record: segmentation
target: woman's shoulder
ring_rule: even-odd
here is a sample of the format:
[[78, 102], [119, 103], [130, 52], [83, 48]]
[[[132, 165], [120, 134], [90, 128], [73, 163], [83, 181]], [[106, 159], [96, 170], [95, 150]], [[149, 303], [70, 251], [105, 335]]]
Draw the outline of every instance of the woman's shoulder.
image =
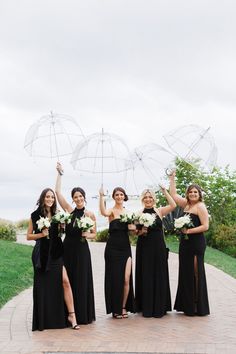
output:
[[157, 208], [159, 207], [155, 207], [153, 208], [156, 214], [160, 216], [161, 216], [161, 207]]
[[199, 211], [202, 212], [200, 211], [204, 212], [202, 211], [207, 211], [207, 208], [204, 202], [203, 201], [199, 201], [201, 202], [198, 202], [196, 206]]
[[95, 218], [95, 215], [93, 211], [86, 209], [84, 211], [85, 216], [86, 216], [90, 217]]
[[121, 214], [123, 214], [124, 211], [125, 213], [125, 209], [124, 207], [122, 211], [118, 209], [117, 209], [114, 207], [113, 207], [109, 210], [111, 211], [110, 216], [114, 219], [119, 219]]
[[207, 209], [205, 203], [201, 201], [197, 202], [194, 206], [192, 206], [188, 204], [186, 206], [184, 209], [184, 213], [185, 212], [192, 214], [199, 215], [201, 213], [206, 211], [207, 213]]

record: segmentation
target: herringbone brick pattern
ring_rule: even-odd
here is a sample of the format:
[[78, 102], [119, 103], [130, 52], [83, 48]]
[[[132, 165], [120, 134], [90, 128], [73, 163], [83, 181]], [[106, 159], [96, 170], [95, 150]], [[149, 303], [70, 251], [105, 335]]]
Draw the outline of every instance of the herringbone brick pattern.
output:
[[[206, 267], [211, 315], [206, 317], [188, 317], [174, 311], [160, 319], [144, 318], [138, 314], [131, 314], [128, 319], [114, 319], [106, 315], [103, 289], [104, 279], [104, 243], [90, 243], [90, 247], [92, 256], [97, 320], [93, 324], [81, 326], [80, 331], [74, 331], [70, 329], [56, 330], [46, 330], [42, 332], [31, 332], [32, 303], [32, 289], [27, 289], [5, 305], [0, 312], [0, 352], [6, 354], [25, 354], [32, 353], [36, 354], [51, 353], [89, 353], [93, 352], [108, 353], [175, 353], [236, 354], [236, 280], [213, 267], [208, 265]], [[177, 283], [178, 255], [170, 254], [169, 262], [172, 297], [174, 302]]]

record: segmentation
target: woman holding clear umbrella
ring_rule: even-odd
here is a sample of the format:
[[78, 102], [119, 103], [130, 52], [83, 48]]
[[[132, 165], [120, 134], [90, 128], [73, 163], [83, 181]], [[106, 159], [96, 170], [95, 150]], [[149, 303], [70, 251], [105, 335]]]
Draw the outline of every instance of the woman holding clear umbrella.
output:
[[[71, 192], [72, 199], [75, 204], [74, 210], [71, 205], [66, 200], [61, 191], [61, 178], [63, 171], [61, 164], [57, 163], [57, 169], [58, 173], [55, 190], [58, 201], [64, 211], [66, 211], [72, 214], [71, 223], [67, 224], [65, 229], [64, 250], [64, 264], [67, 271], [73, 294], [75, 310], [75, 313], [79, 324], [88, 324], [95, 320], [94, 294], [91, 257], [87, 239], [93, 239], [96, 235], [96, 221], [94, 213], [85, 208], [86, 198], [85, 192], [82, 188], [78, 187], [73, 188]], [[85, 218], [94, 224], [87, 232], [77, 226], [80, 221]]]
[[141, 312], [144, 317], [162, 317], [169, 311], [171, 311], [171, 303], [168, 266], [168, 251], [165, 244], [162, 222], [163, 217], [175, 209], [176, 204], [165, 188], [161, 189], [167, 201], [167, 206], [156, 207], [156, 196], [153, 190], [146, 189], [142, 192], [141, 197], [143, 208], [140, 213], [139, 222], [137, 226], [138, 232], [137, 231], [138, 239], [136, 249], [136, 261], [135, 284], [136, 308], [137, 312]]
[[193, 184], [187, 187], [185, 198], [181, 196], [176, 192], [175, 171], [173, 171], [170, 176], [170, 194], [179, 206], [183, 209], [185, 214], [189, 216], [192, 224], [191, 227], [182, 229], [182, 236], [180, 240], [179, 251], [179, 269], [178, 286], [174, 309], [183, 312], [188, 316], [192, 316], [196, 315], [201, 316], [209, 315], [210, 311], [209, 308], [207, 287], [204, 263], [204, 257], [206, 246], [206, 242], [204, 232], [208, 230], [209, 224], [209, 216], [206, 206], [203, 201], [202, 190], [197, 184]]
[[121, 221], [120, 217], [125, 211], [123, 203], [129, 199], [123, 188], [118, 187], [113, 190], [112, 197], [114, 199], [115, 203], [113, 207], [109, 209], [105, 208], [104, 193], [102, 186], [99, 191], [100, 199], [99, 201], [100, 211], [102, 215], [108, 217], [109, 221], [109, 236], [105, 250], [105, 298], [107, 314], [112, 313], [114, 318], [118, 319], [127, 318], [128, 316], [128, 311], [134, 312], [134, 299], [132, 275], [132, 257], [129, 239], [129, 229], [132, 225], [129, 226], [127, 223]]

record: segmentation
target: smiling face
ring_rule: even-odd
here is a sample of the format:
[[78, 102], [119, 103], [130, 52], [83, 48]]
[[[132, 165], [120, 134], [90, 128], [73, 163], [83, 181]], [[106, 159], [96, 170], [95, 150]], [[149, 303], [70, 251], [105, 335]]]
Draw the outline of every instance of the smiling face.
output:
[[51, 208], [53, 205], [55, 201], [55, 196], [53, 192], [49, 190], [48, 190], [46, 194], [45, 195], [44, 200], [44, 204], [46, 208]]
[[152, 208], [154, 206], [155, 202], [153, 197], [151, 193], [150, 192], [146, 192], [143, 197], [142, 200], [143, 203], [145, 208]]
[[114, 193], [113, 198], [117, 204], [123, 204], [125, 197], [124, 193], [121, 191], [118, 190]]
[[83, 194], [78, 191], [76, 191], [73, 195], [73, 200], [75, 203], [77, 208], [83, 208], [85, 203], [85, 199], [83, 195]]
[[189, 190], [187, 194], [187, 198], [189, 201], [190, 202], [195, 203], [199, 201], [200, 200], [200, 196], [199, 192], [197, 188], [194, 187], [190, 189]]

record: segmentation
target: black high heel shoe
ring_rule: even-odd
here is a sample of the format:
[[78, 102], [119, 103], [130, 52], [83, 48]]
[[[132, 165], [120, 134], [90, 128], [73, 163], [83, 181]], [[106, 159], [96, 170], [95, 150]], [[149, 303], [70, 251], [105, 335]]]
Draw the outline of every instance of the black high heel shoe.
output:
[[124, 317], [120, 314], [114, 313], [112, 314], [113, 318], [117, 319], [121, 319]]
[[[80, 327], [76, 322], [73, 326], [73, 320], [71, 320], [71, 315], [75, 314], [75, 312], [69, 312], [68, 315], [68, 321], [71, 325], [71, 328], [75, 330], [79, 330], [80, 328]], [[73, 317], [75, 317], [74, 315]]]

